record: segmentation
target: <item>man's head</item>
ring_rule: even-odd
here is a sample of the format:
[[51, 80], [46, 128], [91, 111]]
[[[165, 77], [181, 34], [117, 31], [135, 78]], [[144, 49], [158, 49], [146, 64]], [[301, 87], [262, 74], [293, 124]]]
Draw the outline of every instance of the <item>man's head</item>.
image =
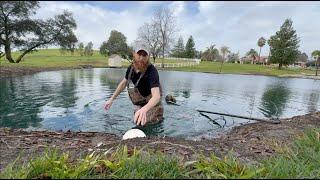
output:
[[140, 71], [143, 72], [145, 72], [147, 68], [150, 63], [150, 56], [148, 52], [145, 48], [138, 48], [133, 54], [133, 59], [134, 57], [133, 64], [134, 68], [135, 68]]

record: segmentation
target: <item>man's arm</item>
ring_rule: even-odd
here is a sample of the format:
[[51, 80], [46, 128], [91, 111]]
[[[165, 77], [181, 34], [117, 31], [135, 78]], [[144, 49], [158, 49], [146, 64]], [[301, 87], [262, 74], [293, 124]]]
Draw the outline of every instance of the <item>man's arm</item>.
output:
[[153, 87], [155, 88], [151, 88], [151, 91], [152, 97], [149, 101], [144, 107], [147, 111], [148, 111], [156, 105], [160, 100], [160, 91], [159, 87]]
[[106, 103], [104, 108], [107, 110], [110, 109], [111, 106], [113, 102], [120, 93], [125, 89], [127, 81], [128, 81], [125, 77], [119, 84], [117, 88], [112, 96]]
[[119, 84], [117, 88], [114, 93], [110, 99], [115, 100], [118, 95], [125, 89], [127, 81], [128, 80], [124, 78]]

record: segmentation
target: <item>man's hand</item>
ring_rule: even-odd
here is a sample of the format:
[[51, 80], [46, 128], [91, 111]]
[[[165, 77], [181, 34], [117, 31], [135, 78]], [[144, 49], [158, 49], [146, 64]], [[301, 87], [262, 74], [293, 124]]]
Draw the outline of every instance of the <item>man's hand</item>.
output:
[[104, 109], [105, 107], [105, 111], [106, 110], [110, 109], [111, 105], [112, 107], [113, 99], [109, 99], [106, 103]]
[[142, 126], [146, 124], [147, 116], [147, 112], [146, 108], [142, 107], [141, 109], [136, 112], [134, 117], [134, 121], [137, 125], [141, 124]]

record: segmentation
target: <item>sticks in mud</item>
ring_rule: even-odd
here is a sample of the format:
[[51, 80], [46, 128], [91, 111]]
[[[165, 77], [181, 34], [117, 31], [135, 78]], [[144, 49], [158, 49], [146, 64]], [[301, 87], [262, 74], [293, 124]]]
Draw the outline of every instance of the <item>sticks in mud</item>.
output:
[[220, 128], [225, 127], [223, 126], [227, 123], [226, 122], [224, 118], [223, 119], [225, 123], [222, 127], [219, 123], [218, 123], [214, 120], [216, 119], [213, 119], [206, 115], [201, 112], [200, 111], [200, 115], [204, 116], [214, 123], [215, 124], [219, 126]]
[[203, 113], [207, 113], [216, 114], [220, 115], [233, 117], [246, 119], [265, 122], [276, 124], [282, 123], [279, 121], [281, 120], [274, 120], [268, 119], [270, 120], [265, 119], [253, 118], [244, 116], [229, 114], [222, 113], [209, 111], [199, 110], [196, 111], [200, 112], [201, 115], [203, 115]]

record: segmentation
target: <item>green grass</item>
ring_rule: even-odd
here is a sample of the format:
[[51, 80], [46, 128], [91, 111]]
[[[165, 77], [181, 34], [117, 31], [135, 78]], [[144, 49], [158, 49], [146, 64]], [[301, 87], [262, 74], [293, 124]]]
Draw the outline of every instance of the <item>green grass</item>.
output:
[[[69, 53], [62, 55], [58, 49], [42, 49], [40, 50], [26, 55], [23, 59], [19, 64], [14, 64], [10, 63], [2, 58], [0, 61], [1, 65], [5, 66], [45, 68], [75, 68], [81, 65], [90, 65], [94, 67], [108, 67], [108, 58], [101, 55], [98, 51], [94, 51], [93, 56], [81, 56], [76, 52], [73, 56]], [[255, 74], [277, 76], [307, 75], [314, 75], [316, 71], [308, 70], [304, 70], [284, 68], [280, 70], [276, 67], [272, 67], [260, 65], [250, 64], [244, 64], [224, 63], [222, 69], [222, 73], [235, 74]], [[220, 67], [220, 62], [214, 62], [202, 61], [199, 65], [191, 67], [171, 68], [167, 68], [167, 70], [185, 71], [194, 72], [200, 72], [219, 73]], [[179, 61], [169, 60], [165, 59], [163, 63], [181, 63], [186, 62], [181, 60]], [[160, 59], [156, 59], [156, 63], [161, 63], [163, 58], [158, 58]], [[129, 64], [129, 62], [123, 62], [123, 67], [127, 67]], [[16, 57], [20, 54], [17, 52], [13, 52], [13, 57]], [[154, 59], [151, 59], [152, 64]]]
[[287, 147], [283, 149], [281, 155], [275, 158], [263, 161], [264, 165], [267, 170], [264, 175], [265, 177], [270, 178], [288, 178], [286, 179], [297, 178], [301, 179], [308, 178], [320, 178], [320, 129], [312, 129], [314, 130], [309, 130], [301, 137], [297, 139], [294, 143], [292, 147]]
[[[261, 65], [251, 64], [240, 64], [228, 63], [224, 63], [222, 67], [222, 71], [221, 73], [234, 74], [252, 74], [269, 75], [276, 76], [305, 75], [314, 75], [315, 73], [314, 71], [308, 70], [303, 70], [284, 68], [280, 70], [276, 67], [265, 66]], [[220, 66], [222, 64], [219, 62], [213, 62], [203, 61], [199, 64], [201, 65], [190, 67], [171, 68], [169, 69], [179, 71], [198, 72], [220, 73]]]
[[[80, 65], [92, 65], [95, 67], [107, 67], [108, 65], [108, 58], [101, 55], [100, 55], [98, 51], [94, 51], [94, 52], [93, 56], [81, 56], [76, 54], [72, 55], [69, 53], [65, 55], [62, 55], [59, 50], [60, 49], [41, 49], [40, 51], [34, 52], [30, 54], [27, 54], [19, 64], [13, 64], [6, 61], [2, 58], [1, 64], [6, 66], [10, 66], [33, 67], [38, 67], [42, 68], [51, 67], [65, 67], [69, 68], [73, 67], [77, 67]], [[12, 53], [13, 58], [15, 58], [20, 54], [17, 52], [13, 52], [15, 53]]]
[[[10, 63], [3, 58], [0, 61], [1, 65], [8, 66], [32, 67], [46, 68], [49, 67], [64, 67], [68, 68], [77, 67], [80, 65], [90, 65], [94, 67], [108, 67], [108, 57], [102, 56], [98, 51], [94, 51], [93, 56], [81, 56], [76, 52], [72, 56], [70, 52], [64, 55], [60, 53], [59, 49], [41, 49], [37, 51], [26, 55], [23, 59], [19, 64], [14, 64]], [[186, 62], [184, 61], [179, 61], [165, 60], [164, 63], [169, 63]], [[12, 55], [14, 59], [18, 57], [20, 53], [18, 52], [13, 52]], [[129, 65], [129, 62], [123, 62], [123, 66], [125, 67]], [[156, 63], [162, 63], [161, 59], [156, 59]], [[153, 62], [153, 59], [150, 60]]]
[[129, 151], [126, 146], [119, 148], [113, 153], [109, 150], [104, 153], [92, 153], [81, 159], [80, 157], [76, 162], [70, 161], [68, 153], [60, 153], [56, 150], [47, 150], [44, 155], [41, 155], [23, 165], [18, 165], [14, 162], [7, 166], [0, 174], [0, 178], [83, 178], [164, 178], [168, 179], [185, 178], [220, 178], [237, 178], [235, 179], [245, 178], [320, 178], [320, 129], [310, 129], [301, 137], [296, 139], [290, 147], [283, 147], [277, 156], [269, 159], [262, 160], [260, 165], [247, 165], [240, 162], [231, 152], [223, 158], [219, 158], [213, 154], [209, 158], [199, 155], [197, 160], [188, 162], [183, 161], [174, 156], [169, 156], [158, 152], [154, 153], [147, 151], [138, 150]]

